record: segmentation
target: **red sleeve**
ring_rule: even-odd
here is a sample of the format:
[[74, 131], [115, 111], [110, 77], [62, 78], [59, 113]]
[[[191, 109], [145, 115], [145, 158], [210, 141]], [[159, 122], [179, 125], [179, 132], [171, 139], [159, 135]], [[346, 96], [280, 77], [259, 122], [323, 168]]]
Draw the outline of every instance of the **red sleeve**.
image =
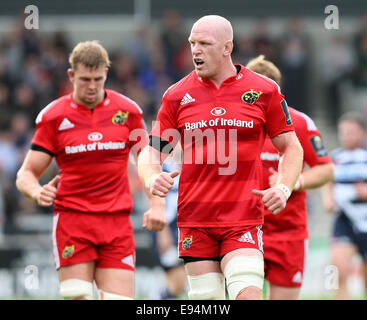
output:
[[143, 115], [140, 113], [138, 113], [134, 115], [134, 120], [131, 125], [130, 130], [130, 147], [134, 149], [135, 150], [138, 155], [144, 147], [148, 144], [148, 137], [146, 127], [143, 119]]
[[296, 129], [296, 133], [298, 137], [304, 151], [304, 161], [311, 167], [320, 164], [331, 163], [332, 161], [325, 148], [322, 139], [322, 137], [316, 126], [314, 122], [311, 118], [304, 114], [300, 112], [300, 124], [303, 124], [298, 126], [295, 121]]
[[289, 112], [287, 103], [283, 95], [275, 88], [273, 92], [272, 96], [266, 110], [266, 121], [265, 125], [268, 135], [272, 138], [278, 135], [283, 132], [289, 131], [293, 131], [294, 129], [291, 118]]
[[169, 153], [173, 150], [177, 143], [180, 137], [177, 127], [176, 116], [176, 110], [165, 94], [163, 97], [160, 109], [159, 109], [156, 121], [154, 123], [153, 128], [150, 134], [150, 145], [164, 153]]
[[36, 130], [34, 136], [32, 140], [32, 144], [39, 146], [49, 151], [50, 153], [55, 154], [56, 150], [55, 143], [56, 139], [55, 130], [54, 126], [52, 124], [53, 122], [49, 120], [45, 117], [45, 115], [40, 113], [36, 120]]

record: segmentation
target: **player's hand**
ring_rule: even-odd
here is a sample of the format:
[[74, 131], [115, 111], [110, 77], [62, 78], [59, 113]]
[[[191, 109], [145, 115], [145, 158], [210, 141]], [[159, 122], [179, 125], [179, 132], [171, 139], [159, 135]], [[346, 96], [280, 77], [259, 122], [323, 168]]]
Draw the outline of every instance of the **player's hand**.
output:
[[47, 207], [53, 205], [56, 195], [57, 190], [56, 186], [60, 179], [60, 175], [56, 175], [51, 181], [44, 185], [40, 189], [35, 196], [35, 199], [38, 205], [45, 207]]
[[152, 177], [148, 187], [153, 196], [154, 195], [164, 198], [172, 187], [174, 183], [174, 178], [179, 175], [179, 171], [174, 171], [169, 173], [167, 172], [162, 172], [159, 174], [155, 175]]
[[157, 207], [153, 207], [148, 210], [148, 211], [144, 213], [142, 227], [148, 229], [146, 230], [155, 231], [160, 231], [165, 227], [167, 222], [165, 213], [165, 209], [164, 206], [161, 208]]
[[254, 195], [262, 197], [265, 206], [268, 210], [274, 214], [278, 214], [279, 213], [285, 208], [287, 200], [285, 193], [280, 189], [275, 187], [274, 187], [264, 190], [257, 190], [255, 189], [251, 191]]
[[269, 171], [272, 174], [269, 177], [269, 183], [270, 187], [274, 187], [277, 183], [278, 179], [278, 173], [272, 166], [271, 168], [270, 166]]
[[323, 199], [323, 204], [324, 208], [327, 212], [332, 213], [336, 211], [336, 207], [335, 202], [333, 198], [333, 197], [324, 196]]

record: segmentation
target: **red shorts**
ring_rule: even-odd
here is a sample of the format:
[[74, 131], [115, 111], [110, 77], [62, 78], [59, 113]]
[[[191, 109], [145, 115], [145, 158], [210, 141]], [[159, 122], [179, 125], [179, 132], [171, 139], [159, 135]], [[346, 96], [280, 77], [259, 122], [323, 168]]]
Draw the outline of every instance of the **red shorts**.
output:
[[135, 264], [135, 244], [133, 236], [133, 229], [129, 214], [125, 213], [105, 214], [62, 212], [55, 212], [53, 219], [53, 229], [52, 236], [54, 261], [57, 269], [63, 266], [71, 265], [96, 260], [96, 267], [101, 268], [112, 268], [134, 270]]
[[262, 235], [261, 226], [242, 226], [238, 227], [212, 227], [208, 228], [202, 227], [179, 227], [179, 257], [185, 257], [212, 258], [221, 257], [227, 253], [240, 248], [253, 248], [262, 251]]
[[269, 239], [266, 238], [264, 242], [264, 252], [265, 274], [265, 278], [272, 284], [285, 287], [301, 287], [303, 279], [305, 261], [308, 250], [308, 239], [302, 240], [280, 241]]

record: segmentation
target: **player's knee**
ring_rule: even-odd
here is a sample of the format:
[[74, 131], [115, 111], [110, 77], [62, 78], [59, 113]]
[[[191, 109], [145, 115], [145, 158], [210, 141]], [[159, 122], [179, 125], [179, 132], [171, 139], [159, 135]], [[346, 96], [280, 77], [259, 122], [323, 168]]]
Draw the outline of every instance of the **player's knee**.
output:
[[225, 287], [224, 276], [220, 273], [213, 272], [211, 273], [207, 273], [202, 275], [194, 276], [188, 276], [188, 281], [190, 289], [188, 293], [189, 300], [225, 300]]
[[224, 274], [227, 282], [227, 288], [230, 300], [235, 300], [241, 292], [245, 293], [244, 289], [247, 288], [254, 287], [260, 290], [260, 294], [262, 291], [264, 280], [264, 262], [262, 256], [235, 256], [227, 262], [224, 270]]
[[260, 288], [253, 286], [248, 286], [240, 291], [237, 295], [236, 300], [258, 300], [262, 299], [262, 291]]
[[93, 288], [93, 284], [90, 282], [84, 280], [76, 279], [67, 279], [69, 280], [62, 281], [60, 284], [60, 295], [63, 299], [67, 300], [80, 299], [92, 300], [94, 299]]
[[119, 295], [112, 293], [101, 290], [99, 290], [99, 300], [132, 300], [133, 298], [127, 296]]

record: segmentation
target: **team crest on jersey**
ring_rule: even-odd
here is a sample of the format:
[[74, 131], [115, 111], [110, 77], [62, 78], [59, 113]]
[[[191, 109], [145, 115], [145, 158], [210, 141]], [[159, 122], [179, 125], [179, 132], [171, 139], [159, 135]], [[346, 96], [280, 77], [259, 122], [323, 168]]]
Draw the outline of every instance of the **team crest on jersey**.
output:
[[258, 92], [252, 89], [249, 91], [245, 92], [242, 96], [242, 100], [247, 103], [251, 103], [252, 104], [256, 102], [259, 98], [262, 93], [261, 91]]
[[62, 257], [66, 259], [71, 257], [74, 253], [75, 247], [75, 245], [71, 245], [73, 246], [66, 246], [63, 251], [62, 253]]
[[182, 244], [182, 248], [185, 250], [191, 247], [193, 239], [193, 236], [189, 237], [187, 237], [183, 240]]
[[123, 112], [120, 110], [113, 116], [112, 121], [113, 123], [119, 125], [117, 124], [121, 124], [125, 123], [129, 115], [129, 112]]

